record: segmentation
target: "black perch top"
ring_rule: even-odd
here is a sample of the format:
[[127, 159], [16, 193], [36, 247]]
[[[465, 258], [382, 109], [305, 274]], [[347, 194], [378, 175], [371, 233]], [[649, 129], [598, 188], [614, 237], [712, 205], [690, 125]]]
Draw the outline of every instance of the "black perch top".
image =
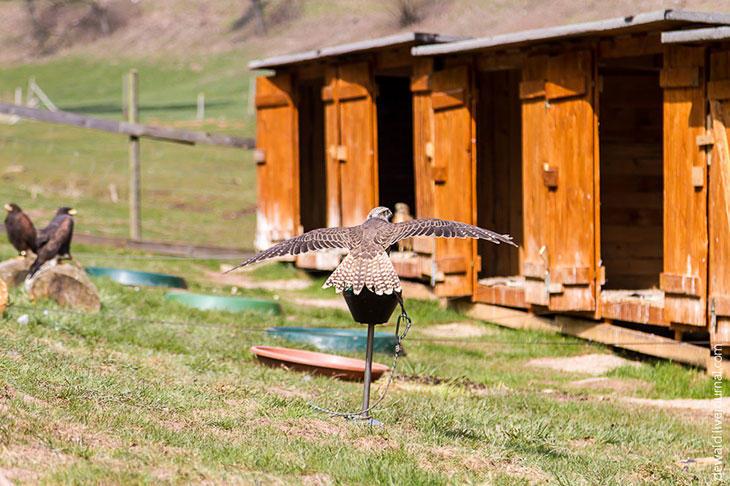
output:
[[354, 320], [359, 323], [366, 324], [380, 324], [387, 323], [390, 317], [398, 304], [401, 294], [400, 292], [379, 295], [365, 288], [357, 295], [352, 290], [348, 289], [343, 292], [344, 298]]

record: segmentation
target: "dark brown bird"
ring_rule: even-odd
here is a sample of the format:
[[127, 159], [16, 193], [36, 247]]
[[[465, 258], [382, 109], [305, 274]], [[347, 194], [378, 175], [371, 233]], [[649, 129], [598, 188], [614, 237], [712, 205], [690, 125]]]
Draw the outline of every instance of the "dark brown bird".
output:
[[387, 207], [378, 207], [371, 210], [365, 222], [361, 225], [352, 227], [315, 229], [302, 235], [281, 242], [245, 261], [233, 269], [267, 259], [288, 255], [294, 255], [329, 248], [337, 248], [349, 250], [348, 254], [329, 277], [323, 287], [335, 287], [338, 293], [350, 289], [358, 295], [364, 287], [379, 295], [401, 291], [400, 281], [386, 251], [392, 245], [404, 239], [419, 236], [428, 236], [448, 238], [470, 238], [483, 239], [497, 244], [504, 243], [516, 246], [509, 235], [505, 235], [464, 223], [437, 219], [415, 219], [394, 224], [389, 222], [392, 213]]
[[23, 212], [21, 208], [15, 203], [10, 203], [3, 206], [8, 213], [4, 221], [4, 223], [7, 235], [10, 242], [20, 255], [25, 255], [29, 250], [35, 253], [37, 248], [36, 243], [36, 230], [29, 216]]
[[74, 220], [72, 216], [76, 214], [76, 210], [68, 207], [63, 207], [58, 209], [56, 215], [49, 224], [38, 232], [37, 241], [37, 257], [29, 271], [29, 278], [35, 275], [44, 263], [60, 256], [70, 258], [70, 247], [73, 235]]

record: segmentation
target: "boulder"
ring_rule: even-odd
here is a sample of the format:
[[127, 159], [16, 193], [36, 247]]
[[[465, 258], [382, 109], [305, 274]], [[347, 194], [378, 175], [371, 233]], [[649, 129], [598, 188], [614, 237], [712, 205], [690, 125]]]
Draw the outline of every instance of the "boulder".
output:
[[3, 280], [8, 287], [12, 287], [21, 285], [27, 276], [29, 269], [35, 259], [35, 255], [30, 255], [25, 257], [21, 256], [16, 257], [0, 262], [0, 280]]
[[31, 300], [46, 299], [51, 299], [57, 302], [61, 306], [89, 312], [95, 312], [100, 310], [101, 304], [98, 291], [81, 266], [72, 261], [54, 265], [50, 262], [42, 267], [33, 278], [25, 281], [25, 287]]

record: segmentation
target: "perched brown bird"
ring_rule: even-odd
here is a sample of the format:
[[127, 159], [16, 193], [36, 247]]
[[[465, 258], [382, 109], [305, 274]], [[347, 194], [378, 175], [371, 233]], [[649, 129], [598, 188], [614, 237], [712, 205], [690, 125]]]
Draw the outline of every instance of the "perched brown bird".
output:
[[6, 232], [10, 242], [20, 255], [25, 255], [27, 251], [36, 252], [36, 230], [29, 216], [23, 212], [21, 208], [15, 203], [10, 203], [3, 206], [8, 213], [4, 221]]
[[509, 235], [503, 235], [465, 223], [436, 219], [415, 219], [395, 224], [388, 222], [393, 213], [386, 207], [377, 207], [371, 210], [365, 222], [359, 226], [340, 228], [325, 228], [312, 230], [300, 236], [283, 241], [259, 253], [230, 270], [267, 259], [288, 255], [294, 255], [329, 248], [337, 248], [349, 250], [348, 254], [329, 277], [323, 287], [334, 287], [339, 292], [351, 289], [355, 294], [359, 294], [364, 287], [379, 295], [402, 291], [399, 279], [386, 251], [390, 246], [401, 240], [417, 236], [428, 236], [450, 238], [472, 238], [483, 239], [498, 244], [502, 242], [516, 246]]
[[70, 251], [70, 247], [73, 235], [74, 220], [72, 216], [76, 214], [76, 210], [68, 207], [63, 207], [58, 209], [55, 216], [49, 224], [49, 225], [38, 232], [37, 241], [37, 257], [29, 271], [29, 277], [32, 277], [41, 267], [45, 263], [57, 257], [64, 257], [71, 258]]

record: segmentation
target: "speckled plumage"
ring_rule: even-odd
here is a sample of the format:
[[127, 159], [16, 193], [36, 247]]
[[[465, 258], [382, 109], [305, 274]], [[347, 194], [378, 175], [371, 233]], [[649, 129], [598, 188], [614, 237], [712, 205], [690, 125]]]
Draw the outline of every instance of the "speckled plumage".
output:
[[392, 245], [403, 239], [418, 236], [429, 236], [449, 238], [475, 238], [484, 239], [498, 244], [502, 242], [514, 245], [510, 236], [497, 233], [465, 223], [436, 219], [415, 219], [399, 223], [390, 223], [388, 220], [392, 214], [388, 208], [379, 207], [372, 210], [363, 224], [355, 227], [317, 229], [281, 242], [243, 262], [233, 269], [267, 259], [288, 255], [295, 255], [318, 250], [338, 248], [348, 250], [348, 254], [325, 282], [324, 287], [333, 287], [339, 292], [350, 289], [358, 295], [364, 287], [379, 295], [399, 292], [401, 288], [399, 279], [386, 250]]

